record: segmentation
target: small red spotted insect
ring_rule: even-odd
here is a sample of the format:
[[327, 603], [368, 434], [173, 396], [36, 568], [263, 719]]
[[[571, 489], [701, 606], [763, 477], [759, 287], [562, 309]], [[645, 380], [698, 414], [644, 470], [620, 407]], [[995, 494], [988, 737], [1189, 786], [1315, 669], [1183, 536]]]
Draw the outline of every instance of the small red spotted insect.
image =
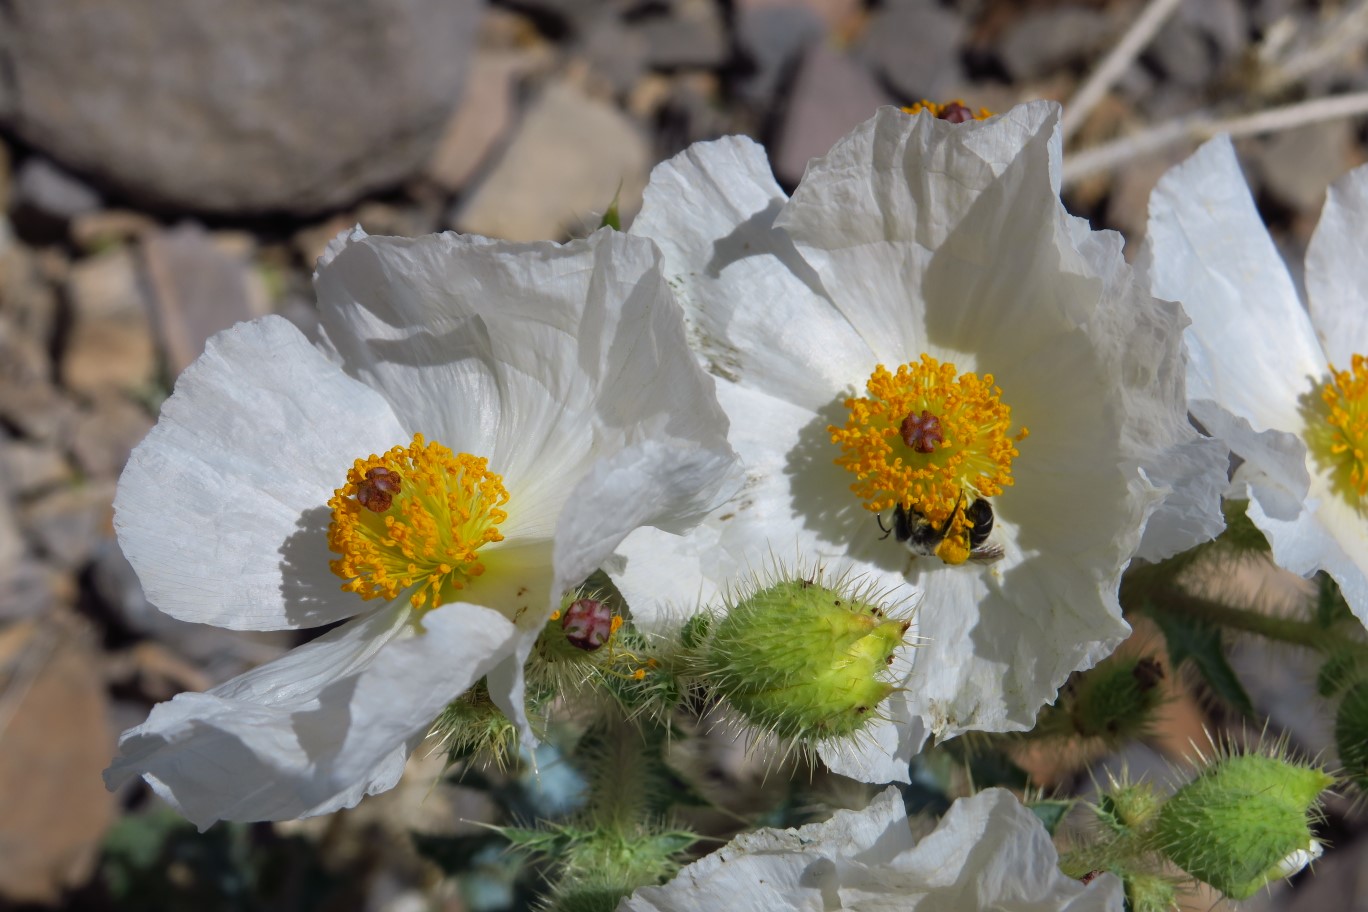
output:
[[923, 408], [920, 416], [910, 413], [901, 421], [900, 434], [905, 444], [915, 452], [927, 454], [934, 452], [937, 446], [944, 444], [944, 439], [940, 419]]
[[584, 598], [575, 601], [569, 605], [562, 619], [562, 626], [567, 640], [571, 645], [586, 651], [595, 651], [604, 645], [613, 634], [613, 615], [610, 607], [603, 602], [594, 599]]
[[400, 492], [402, 485], [402, 477], [384, 467], [374, 467], [365, 472], [365, 480], [358, 485], [356, 496], [359, 503], [367, 509], [378, 513], [383, 512], [391, 506], [393, 497]]

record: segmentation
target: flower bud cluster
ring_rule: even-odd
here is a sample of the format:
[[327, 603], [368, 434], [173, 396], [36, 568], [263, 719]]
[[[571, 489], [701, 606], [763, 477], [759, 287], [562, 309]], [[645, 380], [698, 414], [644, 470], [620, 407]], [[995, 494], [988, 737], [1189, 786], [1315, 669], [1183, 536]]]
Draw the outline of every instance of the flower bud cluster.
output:
[[1213, 758], [1205, 759], [1197, 775], [1165, 799], [1149, 784], [1112, 781], [1095, 810], [1101, 824], [1095, 837], [1064, 857], [1063, 868], [1079, 877], [1094, 871], [1112, 871], [1124, 880], [1130, 907], [1140, 912], [1158, 912], [1171, 907], [1180, 881], [1164, 873], [1170, 864], [1234, 899], [1248, 898], [1271, 882], [1295, 874], [1321, 854], [1322, 848], [1309, 826], [1319, 813], [1320, 795], [1335, 779], [1314, 764], [1295, 762], [1276, 744], [1271, 750], [1241, 753], [1219, 748]]

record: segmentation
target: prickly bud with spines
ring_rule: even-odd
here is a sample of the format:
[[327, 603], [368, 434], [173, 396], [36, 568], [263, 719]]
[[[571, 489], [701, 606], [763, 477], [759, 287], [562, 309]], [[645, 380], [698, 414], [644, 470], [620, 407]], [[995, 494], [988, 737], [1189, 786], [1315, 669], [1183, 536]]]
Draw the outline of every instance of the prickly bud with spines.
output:
[[716, 625], [706, 649], [704, 664], [708, 683], [753, 725], [784, 737], [811, 742], [854, 734], [873, 718], [878, 704], [895, 689], [888, 668], [910, 625], [910, 620], [889, 618], [881, 606], [860, 593], [827, 586], [820, 580], [796, 580], [776, 583], [738, 601]]
[[1195, 779], [1177, 791], [1160, 810], [1154, 832], [1156, 846], [1176, 865], [1234, 899], [1248, 898], [1271, 881], [1289, 876], [1320, 855], [1320, 844], [1310, 831], [1308, 818], [1318, 810], [1320, 793], [1330, 786], [1334, 778], [1315, 766], [1295, 763], [1283, 757], [1254, 754], [1217, 756]]

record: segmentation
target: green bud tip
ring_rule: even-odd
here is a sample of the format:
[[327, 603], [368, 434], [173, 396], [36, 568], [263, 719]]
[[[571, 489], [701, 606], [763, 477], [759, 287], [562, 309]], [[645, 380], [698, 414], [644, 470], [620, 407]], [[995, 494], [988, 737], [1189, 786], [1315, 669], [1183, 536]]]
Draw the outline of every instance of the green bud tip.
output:
[[1150, 782], [1142, 781], [1132, 783], [1112, 777], [1098, 808], [1099, 818], [1116, 830], [1140, 830], [1152, 822], [1163, 804], [1163, 800]]
[[875, 716], [878, 705], [896, 689], [889, 668], [911, 625], [910, 617], [892, 617], [883, 607], [876, 592], [845, 585], [842, 579], [829, 584], [813, 573], [810, 577], [774, 582], [735, 602], [716, 624], [702, 661], [711, 684], [749, 722], [783, 737], [809, 743], [856, 734]]
[[1163, 667], [1151, 657], [1117, 656], [1103, 662], [1078, 677], [1070, 703], [1070, 716], [1074, 733], [1084, 737], [1101, 738], [1108, 741], [1121, 741], [1146, 734], [1153, 725], [1156, 712], [1164, 702], [1164, 691], [1161, 685], [1165, 676]]
[[1246, 899], [1270, 882], [1294, 874], [1321, 853], [1321, 847], [1309, 828], [1309, 818], [1319, 813], [1320, 795], [1335, 779], [1314, 765], [1291, 762], [1276, 745], [1270, 753], [1234, 754], [1221, 749], [1196, 778], [1178, 790], [1161, 808], [1154, 832], [1157, 847], [1176, 865], [1232, 898]]

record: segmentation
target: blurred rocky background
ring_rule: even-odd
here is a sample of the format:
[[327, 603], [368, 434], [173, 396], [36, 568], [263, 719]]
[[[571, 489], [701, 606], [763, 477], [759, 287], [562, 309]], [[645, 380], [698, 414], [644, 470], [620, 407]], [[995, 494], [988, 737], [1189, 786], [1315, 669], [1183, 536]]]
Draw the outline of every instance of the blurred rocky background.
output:
[[[695, 141], [744, 132], [766, 143], [778, 179], [791, 188], [809, 160], [881, 105], [956, 98], [998, 111], [1029, 98], [1071, 99], [1141, 18], [1145, 0], [457, 0], [1, 0], [0, 5], [0, 908], [186, 909], [497, 910], [524, 903], [506, 858], [471, 835], [495, 815], [486, 793], [443, 778], [440, 757], [418, 762], [402, 787], [331, 818], [278, 825], [218, 826], [201, 837], [139, 788], [109, 795], [100, 780], [119, 731], [142, 721], [151, 703], [218, 683], [295, 645], [292, 634], [242, 634], [173, 621], [150, 607], [112, 536], [110, 499], [123, 462], [208, 336], [236, 322], [276, 311], [308, 328], [315, 319], [309, 271], [328, 238], [356, 222], [372, 233], [409, 235], [451, 229], [519, 240], [560, 239], [593, 231], [616, 196], [629, 219], [652, 166]], [[1183, 120], [1201, 123], [1368, 89], [1368, 4], [1357, 0], [1183, 0], [1070, 129], [1068, 158]], [[1244, 137], [1237, 144], [1261, 207], [1297, 270], [1329, 181], [1366, 159], [1364, 119], [1342, 118]], [[1067, 173], [1066, 200], [1073, 212], [1123, 232], [1132, 251], [1144, 228], [1146, 196], [1161, 172], [1195, 148], [1194, 133], [1100, 170]], [[1327, 910], [1368, 902], [1361, 819], [1342, 803], [1330, 807], [1333, 848], [1314, 874], [1243, 903], [1243, 909]], [[1242, 652], [1258, 709], [1305, 751], [1326, 749], [1328, 720], [1296, 655], [1269, 656]], [[1177, 690], [1169, 724], [1151, 744], [1123, 758], [1134, 769], [1159, 769], [1220, 713]], [[726, 753], [699, 761], [720, 787], [761, 780], [746, 760]], [[1024, 759], [1040, 782], [1075, 786], [1088, 771]], [[497, 784], [535, 813], [547, 784], [510, 778]], [[1266, 592], [1296, 581], [1254, 579]]]

